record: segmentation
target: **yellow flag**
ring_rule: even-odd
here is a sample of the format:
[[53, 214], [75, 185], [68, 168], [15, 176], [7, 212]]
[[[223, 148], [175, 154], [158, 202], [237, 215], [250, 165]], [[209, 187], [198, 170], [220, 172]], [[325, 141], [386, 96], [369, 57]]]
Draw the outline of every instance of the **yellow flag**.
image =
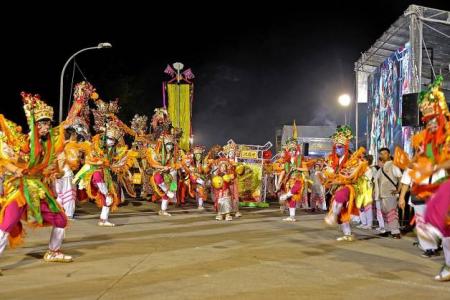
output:
[[295, 120], [293, 122], [293, 132], [292, 137], [296, 140], [297, 140], [298, 136], [297, 128]]

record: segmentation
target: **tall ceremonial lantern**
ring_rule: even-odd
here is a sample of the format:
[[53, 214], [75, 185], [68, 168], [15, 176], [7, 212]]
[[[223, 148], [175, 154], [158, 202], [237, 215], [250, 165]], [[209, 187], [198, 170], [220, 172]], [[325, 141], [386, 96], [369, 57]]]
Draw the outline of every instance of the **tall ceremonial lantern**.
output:
[[172, 78], [167, 82], [163, 82], [163, 105], [166, 109], [166, 93], [168, 100], [168, 106], [167, 110], [171, 121], [174, 128], [180, 128], [182, 131], [182, 135], [179, 144], [184, 151], [189, 151], [192, 131], [191, 125], [193, 96], [194, 86], [191, 80], [195, 77], [190, 68], [183, 71], [184, 66], [182, 63], [176, 62], [172, 66], [168, 65], [164, 72]]

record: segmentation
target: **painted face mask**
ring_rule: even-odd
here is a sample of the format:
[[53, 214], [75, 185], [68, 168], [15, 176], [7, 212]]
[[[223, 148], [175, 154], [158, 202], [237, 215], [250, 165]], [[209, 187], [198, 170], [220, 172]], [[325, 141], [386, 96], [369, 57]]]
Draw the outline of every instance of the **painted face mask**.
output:
[[169, 151], [173, 150], [173, 144], [170, 143], [166, 145], [166, 150]]
[[109, 147], [113, 147], [115, 144], [116, 143], [114, 139], [109, 139], [109, 137], [106, 141], [106, 145]]
[[336, 155], [337, 153], [338, 157], [342, 157], [343, 156], [345, 152], [345, 148], [341, 146], [337, 146], [336, 149]]

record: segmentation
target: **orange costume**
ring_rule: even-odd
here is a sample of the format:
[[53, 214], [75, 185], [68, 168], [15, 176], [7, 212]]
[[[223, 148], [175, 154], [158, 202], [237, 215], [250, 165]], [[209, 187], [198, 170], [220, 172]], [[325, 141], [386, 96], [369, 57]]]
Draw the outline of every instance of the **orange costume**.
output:
[[329, 188], [333, 195], [329, 212], [324, 221], [329, 225], [340, 223], [344, 236], [337, 239], [340, 241], [353, 241], [353, 237], [351, 233], [350, 222], [351, 215], [360, 215], [356, 205], [356, 197], [355, 186], [360, 178], [362, 178], [365, 173], [368, 169], [368, 164], [364, 157], [365, 149], [361, 148], [350, 156], [349, 151], [349, 145], [350, 141], [353, 136], [349, 126], [338, 126], [336, 132], [332, 137], [334, 143], [332, 152], [328, 158], [324, 176], [328, 179], [325, 185]]

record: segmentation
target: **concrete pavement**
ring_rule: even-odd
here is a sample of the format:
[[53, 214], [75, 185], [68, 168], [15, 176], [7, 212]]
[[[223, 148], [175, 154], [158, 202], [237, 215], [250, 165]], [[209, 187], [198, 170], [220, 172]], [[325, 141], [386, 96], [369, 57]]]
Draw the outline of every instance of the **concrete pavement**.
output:
[[215, 221], [211, 206], [206, 212], [199, 212], [194, 208], [186, 210], [177, 210], [172, 217], [161, 217], [156, 215], [157, 205], [134, 201], [112, 216], [112, 220], [119, 226], [110, 229], [96, 226], [99, 211], [91, 203], [82, 207], [79, 219], [70, 223], [63, 246], [66, 253], [74, 256], [75, 262], [66, 264], [46, 263], [41, 259], [47, 247], [50, 229], [29, 230], [24, 247], [12, 250], [8, 248], [0, 259], [0, 265], [4, 276], [0, 277], [0, 299], [257, 299], [398, 299], [403, 296], [412, 299], [450, 299], [450, 283], [435, 283], [432, 278], [438, 271], [443, 261], [443, 256], [430, 259], [420, 258], [420, 250], [412, 245], [414, 238], [408, 237], [398, 240], [383, 238], [355, 229], [359, 240], [351, 243], [334, 241], [339, 233], [333, 228], [326, 228], [323, 224], [323, 214], [299, 215], [297, 223], [284, 223], [278, 209], [244, 209], [242, 219], [225, 222]]

